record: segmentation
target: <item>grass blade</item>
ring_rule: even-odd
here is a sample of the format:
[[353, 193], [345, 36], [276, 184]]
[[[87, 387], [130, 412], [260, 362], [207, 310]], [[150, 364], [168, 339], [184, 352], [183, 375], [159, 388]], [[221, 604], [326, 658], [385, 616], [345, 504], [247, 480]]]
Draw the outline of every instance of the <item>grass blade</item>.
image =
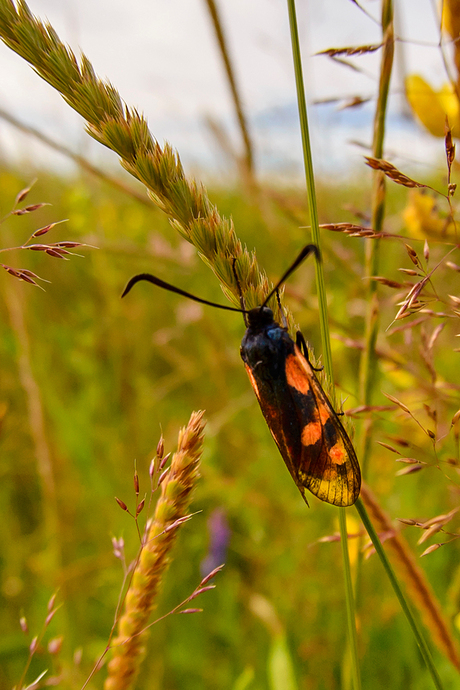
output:
[[[313, 242], [321, 249], [321, 242], [316, 199], [314, 173], [310, 141], [307, 110], [296, 15], [295, 0], [288, 0], [288, 5], [298, 104], [308, 199]], [[356, 626], [355, 621], [355, 608], [350, 565], [346, 524], [346, 517], [343, 509], [339, 509], [339, 517], [344, 573], [344, 578], [349, 642], [351, 652], [353, 683], [356, 690], [360, 690], [361, 682], [358, 659]], [[316, 282], [318, 294], [321, 332], [325, 373], [333, 389], [332, 383], [333, 379], [332, 360], [328, 322], [326, 290], [325, 285], [323, 263], [316, 261]], [[332, 395], [333, 404], [336, 403]]]

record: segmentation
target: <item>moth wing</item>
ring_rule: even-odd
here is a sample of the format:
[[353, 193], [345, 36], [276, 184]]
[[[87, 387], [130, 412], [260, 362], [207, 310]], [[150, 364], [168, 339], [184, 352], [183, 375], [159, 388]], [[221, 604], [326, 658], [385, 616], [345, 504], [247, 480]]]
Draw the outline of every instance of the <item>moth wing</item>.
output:
[[286, 385], [284, 377], [280, 380], [272, 379], [260, 379], [246, 363], [246, 370], [262, 411], [263, 415], [275, 442], [292, 477], [308, 504], [305, 494], [305, 488], [299, 483], [297, 470], [298, 460], [301, 455], [302, 448], [300, 437], [301, 428], [299, 424], [295, 403]]
[[312, 367], [296, 345], [294, 352], [286, 358], [286, 379], [296, 404], [296, 410], [301, 428], [301, 449], [300, 458], [296, 463], [297, 483], [310, 491], [321, 500], [337, 506], [348, 506], [353, 504], [359, 496], [361, 481], [361, 475], [358, 461], [352, 444], [342, 424], [318, 381]]

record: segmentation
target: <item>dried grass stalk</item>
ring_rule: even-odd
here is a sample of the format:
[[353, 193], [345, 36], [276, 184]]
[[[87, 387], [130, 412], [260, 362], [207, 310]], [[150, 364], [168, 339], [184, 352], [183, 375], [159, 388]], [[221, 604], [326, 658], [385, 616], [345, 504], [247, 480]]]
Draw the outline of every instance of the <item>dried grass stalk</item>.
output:
[[456, 146], [453, 142], [452, 137], [452, 130], [449, 125], [448, 120], [446, 116], [446, 126], [445, 143], [446, 157], [448, 168], [448, 179], [450, 183], [450, 180], [452, 165], [455, 159]]
[[198, 477], [198, 467], [202, 449], [204, 424], [202, 412], [193, 412], [187, 426], [179, 432], [178, 448], [171, 461], [171, 466], [161, 484], [161, 495], [156, 506], [154, 518], [151, 523], [125, 599], [125, 608], [118, 624], [118, 636], [112, 641], [113, 657], [108, 665], [108, 676], [104, 685], [104, 690], [129, 690], [136, 677], [145, 653], [145, 647], [149, 632], [147, 627], [150, 615], [155, 605], [155, 598], [163, 576], [171, 560], [170, 553], [175, 541], [182, 519], [186, 517], [190, 502], [192, 490]]
[[360, 106], [370, 101], [372, 99], [359, 96], [355, 96], [345, 100], [338, 106], [337, 110], [343, 110]]
[[351, 56], [358, 56], [360, 55], [374, 52], [378, 50], [382, 47], [382, 43], [378, 44], [350, 47], [336, 48], [332, 48], [321, 51], [315, 54], [318, 55], [327, 55], [331, 57], [335, 57], [340, 55]]
[[232, 97], [241, 134], [244, 144], [244, 159], [236, 158], [239, 163], [243, 162], [242, 172], [247, 174], [249, 184], [254, 184], [254, 165], [253, 144], [250, 136], [247, 118], [244, 111], [243, 102], [238, 87], [235, 73], [229, 51], [223, 25], [218, 7], [215, 0], [206, 0], [209, 16], [213, 25], [216, 37], [219, 47]]
[[396, 183], [411, 188], [428, 188], [428, 185], [417, 182], [400, 171], [392, 164], [385, 160], [371, 157], [365, 157], [367, 165], [375, 170], [379, 170]]
[[[448, 624], [444, 618], [441, 607], [423, 571], [418, 565], [404, 538], [396, 532], [392, 537], [386, 541], [386, 548], [392, 552], [392, 563], [397, 570], [399, 578], [404, 581], [413, 604], [417, 607], [432, 638], [440, 650], [460, 672], [460, 660], [455, 642]], [[360, 494], [376, 528], [380, 532], [388, 532], [394, 529], [390, 519], [380, 507], [368, 486], [363, 483]], [[432, 546], [428, 549], [434, 550]]]

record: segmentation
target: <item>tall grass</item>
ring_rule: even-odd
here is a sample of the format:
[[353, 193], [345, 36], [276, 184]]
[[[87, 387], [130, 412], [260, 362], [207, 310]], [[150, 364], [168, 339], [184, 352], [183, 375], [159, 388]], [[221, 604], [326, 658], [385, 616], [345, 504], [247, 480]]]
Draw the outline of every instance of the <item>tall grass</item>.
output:
[[[174, 305], [174, 297], [164, 297], [164, 305], [156, 314], [156, 322], [145, 325], [142, 320], [149, 312], [145, 302], [131, 308], [133, 312], [121, 314], [122, 307], [116, 304], [114, 296], [125, 275], [130, 275], [125, 257], [121, 268], [120, 258], [113, 255], [114, 266], [106, 259], [114, 241], [112, 222], [115, 217], [124, 217], [134, 233], [144, 237], [145, 230], [141, 230], [140, 218], [145, 221], [139, 210], [134, 212], [134, 222], [130, 211], [124, 214], [112, 202], [99, 216], [106, 235], [103, 256], [91, 258], [93, 280], [97, 281], [96, 302], [91, 313], [93, 322], [97, 327], [94, 335], [83, 327], [83, 334], [77, 333], [76, 342], [65, 338], [70, 370], [56, 365], [47, 354], [44, 340], [33, 360], [29, 350], [29, 368], [36, 367], [53, 420], [51, 424], [56, 431], [56, 445], [62, 436], [62, 448], [51, 450], [54, 472], [59, 473], [59, 456], [69, 454], [79, 459], [78, 471], [87, 483], [96, 480], [93, 500], [98, 502], [86, 507], [89, 511], [85, 533], [89, 535], [93, 526], [91, 518], [100, 505], [101, 497], [112, 481], [98, 465], [97, 455], [104, 447], [103, 437], [93, 441], [95, 447], [90, 449], [86, 441], [67, 428], [68, 410], [75, 410], [85, 420], [90, 410], [97, 411], [99, 426], [109, 429], [116, 417], [130, 446], [133, 438], [141, 438], [141, 429], [151, 428], [151, 421], [145, 410], [151, 410], [153, 399], [164, 414], [164, 419], [175, 421], [178, 403], [169, 398], [176, 389], [183, 394], [181, 409], [198, 393], [213, 405], [217, 388], [221, 408], [214, 411], [214, 437], [220, 438], [227, 422], [235, 416], [242, 422], [246, 419], [246, 411], [250, 398], [243, 392], [238, 392], [237, 398], [240, 412], [235, 411], [233, 393], [238, 387], [230, 372], [237, 355], [228, 352], [224, 329], [232, 328], [217, 315], [210, 321], [203, 321], [200, 329], [193, 328], [194, 315], [191, 309], [183, 317], [185, 326], [170, 325], [170, 310], [166, 305]], [[0, 33], [5, 43], [29, 61], [40, 75], [61, 92], [67, 102], [86, 119], [89, 134], [119, 154], [123, 167], [145, 184], [154, 203], [169, 219], [170, 224], [189, 243], [194, 245], [205, 262], [219, 279], [224, 292], [234, 304], [238, 305], [238, 292], [232, 269], [232, 258], [237, 257], [237, 267], [248, 306], [258, 305], [270, 285], [266, 276], [259, 268], [255, 255], [248, 252], [237, 236], [233, 223], [227, 211], [221, 213], [211, 202], [206, 191], [201, 185], [186, 177], [177, 154], [168, 146], [160, 147], [149, 132], [143, 118], [135, 111], [125, 106], [114, 87], [97, 79], [87, 57], [78, 62], [72, 52], [60, 42], [54, 31], [34, 18], [23, 2], [16, 6], [6, 0], [0, 0]], [[264, 440], [259, 441], [263, 450], [256, 451], [256, 438], [265, 432], [259, 422], [244, 432], [232, 426], [232, 431], [224, 431], [223, 436], [228, 445], [228, 453], [223, 453], [224, 472], [217, 464], [218, 452], [213, 447], [208, 479], [210, 488], [204, 490], [204, 500], [210, 505], [223, 503], [222, 494], [229, 496], [228, 505], [233, 517], [233, 531], [241, 540], [240, 547], [235, 546], [235, 558], [243, 561], [249, 543], [241, 536], [245, 528], [255, 542], [267, 539], [263, 532], [268, 529], [273, 543], [273, 553], [263, 555], [249, 549], [253, 555], [251, 562], [257, 572], [257, 564], [269, 560], [278, 563], [273, 571], [277, 576], [270, 582], [269, 569], [261, 566], [260, 573], [235, 570], [226, 595], [231, 598], [231, 603], [223, 597], [216, 608], [221, 615], [212, 620], [221, 625], [220, 634], [228, 646], [233, 639], [234, 649], [239, 651], [231, 661], [225, 657], [219, 681], [222, 688], [228, 678], [251, 679], [250, 665], [252, 659], [263, 655], [261, 636], [242, 635], [247, 643], [245, 648], [235, 640], [235, 630], [231, 624], [236, 618], [237, 601], [243, 606], [257, 594], [257, 589], [268, 592], [284, 611], [286, 620], [290, 620], [288, 634], [295, 634], [298, 658], [308, 659], [309, 675], [318, 679], [317, 686], [332, 687], [337, 669], [337, 661], [331, 662], [331, 650], [338, 648], [343, 640], [343, 625], [338, 624], [337, 612], [329, 614], [336, 625], [327, 627], [329, 634], [326, 650], [316, 648], [312, 650], [302, 641], [306, 629], [312, 630], [323, 617], [326, 600], [333, 609], [336, 605], [333, 593], [337, 583], [335, 572], [328, 572], [324, 577], [329, 584], [330, 592], [319, 586], [314, 576], [324, 555], [315, 546], [316, 562], [312, 572], [305, 544], [314, 541], [314, 528], [319, 539], [331, 525], [318, 518], [317, 527], [313, 528], [302, 504], [296, 504], [286, 513], [285, 497], [290, 495], [288, 485], [282, 491], [276, 490], [266, 498], [264, 488], [272, 480], [267, 475], [265, 453], [271, 453]], [[389, 547], [397, 554], [396, 561], [400, 575], [409, 584], [412, 603], [419, 608], [428, 623], [428, 630], [444, 654], [458, 667], [456, 646], [437, 601], [420, 568], [415, 567], [408, 548], [371, 494], [367, 492], [363, 497], [375, 523], [376, 528], [389, 538]], [[398, 404], [393, 396], [392, 415], [399, 409], [404, 418], [380, 419], [379, 424], [385, 431], [374, 431], [375, 437], [385, 438], [386, 452], [390, 453], [398, 448], [410, 448], [411, 453], [426, 458], [427, 465], [431, 465], [432, 477], [436, 468], [449, 459], [450, 467], [457, 468], [459, 451], [451, 452], [452, 433], [445, 443], [439, 428], [432, 447], [426, 449], [418, 436], [408, 441], [404, 430], [411, 421], [407, 415], [413, 405]], [[363, 347], [365, 353], [361, 387], [364, 405], [368, 412], [371, 402], [368, 396], [375, 387], [372, 376], [378, 356], [383, 363], [409, 362], [410, 348], [400, 344], [398, 356], [390, 351], [381, 356], [377, 351], [376, 289], [372, 288], [368, 296], [367, 340]], [[374, 158], [382, 158], [384, 107], [385, 94], [388, 90], [390, 69], [388, 56], [392, 46], [389, 11], [390, 3], [384, 4], [384, 59], [382, 63], [381, 96], [377, 110], [377, 129]], [[438, 498], [431, 499], [424, 493], [421, 502], [420, 495], [423, 483], [414, 486], [406, 509], [418, 515], [441, 511], [438, 504], [446, 500], [443, 478], [439, 472]], [[421, 370], [410, 366], [410, 373], [419, 386], [418, 390], [436, 397], [436, 402], [443, 407], [444, 430], [448, 429], [445, 420], [456, 401], [436, 390], [435, 382], [440, 376], [432, 376], [432, 387], [425, 386]], [[70, 317], [80, 326], [85, 324], [85, 309], [77, 306], [75, 293], [71, 291], [53, 314], [57, 321], [67, 323]], [[89, 210], [89, 201], [97, 205], [97, 200], [82, 186], [75, 185], [68, 199], [68, 205], [77, 217], [85, 211], [87, 219], [95, 212]], [[165, 229], [156, 244], [164, 254], [164, 261], [170, 265], [171, 273], [178, 271], [177, 248], [190, 258], [182, 244], [176, 246]], [[147, 667], [157, 673], [149, 673], [150, 687], [160, 687], [163, 669], [173, 667], [180, 676], [181, 661], [176, 657], [176, 663], [157, 654]], [[383, 174], [379, 169], [375, 195], [373, 231], [379, 231], [383, 226]], [[283, 526], [289, 529], [293, 519], [295, 526], [292, 536], [298, 569], [296, 571], [297, 583], [289, 567], [290, 551], [279, 541]], [[115, 401], [101, 394], [105, 377], [109, 381], [111, 368], [119, 374], [122, 390], [116, 390]], [[371, 628], [372, 606], [366, 607], [367, 611], [360, 611], [376, 646], [381, 645], [385, 623]], [[247, 211], [241, 200], [233, 198], [221, 200], [243, 227]], [[422, 364], [433, 371], [432, 351], [438, 335], [424, 334]], [[379, 589], [385, 587], [377, 570], [367, 578], [361, 577], [360, 584], [362, 601], [372, 589], [373, 577]], [[200, 679], [212, 687], [210, 670], [199, 666], [198, 657], [192, 661], [192, 651], [186, 663]], [[369, 469], [371, 485], [375, 479], [390, 486], [394, 480], [387, 464], [385, 469]], [[78, 503], [78, 494], [65, 508], [57, 506], [56, 512], [68, 529], [71, 522], [70, 513]], [[398, 655], [398, 642], [406, 644], [406, 628], [400, 630], [396, 621], [395, 642], [390, 643], [384, 636], [382, 641], [390, 647], [394, 655]], [[86, 405], [78, 401], [79, 391], [74, 390], [73, 379], [79, 381], [93, 379], [90, 390], [85, 392]], [[72, 563], [64, 559], [61, 567], [64, 599], [71, 596], [72, 573], [66, 573], [64, 563]], [[389, 276], [406, 257], [415, 256], [404, 252], [400, 256], [385, 257], [385, 267]], [[34, 297], [29, 329], [38, 335], [40, 324], [40, 310]], [[381, 675], [375, 682], [385, 685], [386, 674], [395, 681], [387, 664], [382, 662], [376, 665]], [[287, 645], [282, 645], [277, 647], [283, 656], [284, 668], [293, 668]], [[97, 365], [84, 355], [90, 344], [102, 359]], [[400, 371], [396, 367], [392, 373], [392, 387], [404, 386]], [[363, 677], [370, 678], [374, 672], [370, 661], [362, 660]], [[107, 321], [107, 312], [122, 331], [112, 339], [111, 327]], [[118, 449], [110, 461], [111, 471], [115, 471], [123, 456]], [[284, 639], [280, 625], [268, 626], [275, 640]], [[12, 319], [12, 339], [20, 343], [25, 340]], [[129, 261], [137, 266], [143, 263], [149, 269], [150, 257], [134, 257]], [[385, 598], [386, 614], [393, 622], [395, 613], [390, 599]], [[433, 526], [417, 518], [410, 526], [428, 529]], [[69, 640], [79, 638], [73, 625], [69, 625], [66, 633]], [[140, 373], [142, 365], [152, 370], [152, 383]], [[360, 293], [352, 286], [347, 286], [347, 299], [351, 300]], [[379, 305], [388, 315], [393, 308], [390, 299]], [[127, 318], [139, 334], [135, 339], [125, 326]], [[184, 351], [179, 348], [177, 339], [184, 339], [184, 329], [187, 333], [187, 346]], [[293, 622], [286, 610], [301, 612], [300, 621]], [[369, 260], [368, 275], [372, 277], [376, 262], [375, 256]], [[411, 666], [419, 678], [416, 655], [412, 652]], [[380, 595], [379, 591], [370, 598], [377, 610]], [[455, 582], [451, 580], [451, 602], [455, 602]], [[64, 390], [67, 406], [63, 408], [58, 402]], [[255, 499], [242, 505], [240, 499], [243, 494]], [[272, 515], [272, 521], [264, 524], [259, 515]], [[9, 380], [4, 385], [9, 394], [15, 388]], [[432, 420], [440, 418], [427, 402]], [[91, 302], [83, 293], [80, 305], [87, 305]], [[47, 367], [52, 372], [53, 383], [46, 380]], [[344, 374], [344, 381], [352, 388], [352, 377]], [[358, 325], [351, 324], [356, 339], [359, 333]], [[179, 633], [179, 639], [190, 639], [190, 634]], [[151, 356], [146, 343], [154, 348], [156, 356]], [[448, 380], [449, 374], [445, 366], [442, 380]], [[254, 222], [263, 224], [263, 219], [255, 214]], [[418, 420], [420, 413], [418, 406], [412, 417]], [[371, 436], [367, 433], [368, 445], [365, 455], [369, 453]], [[49, 323], [50, 330], [56, 335], [60, 332]], [[11, 346], [6, 342], [3, 346], [5, 355]], [[375, 240], [368, 240], [368, 244], [376, 250]], [[285, 582], [287, 595], [280, 596]], [[90, 457], [97, 462], [95, 469], [89, 461]], [[251, 458], [251, 468], [242, 458]], [[174, 647], [170, 647], [163, 654], [167, 657]], [[158, 333], [152, 343], [151, 330]], [[404, 665], [403, 656], [399, 656], [400, 668]], [[219, 347], [224, 356], [215, 357]], [[384, 409], [376, 409], [377, 414], [386, 414]], [[284, 220], [276, 220], [279, 227], [283, 227]], [[67, 486], [70, 496], [76, 488]], [[340, 294], [341, 287], [336, 284], [336, 295]], [[192, 623], [197, 632], [201, 623]], [[206, 635], [210, 635], [216, 645], [215, 637], [207, 630]], [[108, 349], [107, 342], [113, 343], [113, 350]], [[425, 262], [429, 260], [429, 252], [425, 252]], [[411, 330], [406, 329], [403, 333], [414, 335]], [[72, 483], [68, 476], [63, 485]], [[450, 673], [444, 666], [443, 671], [447, 677]], [[104, 402], [105, 406], [102, 418], [100, 411]], [[188, 677], [187, 671], [183, 671], [182, 679]], [[446, 524], [439, 520], [440, 530]], [[260, 235], [255, 234], [254, 239], [260, 241]], [[33, 514], [28, 518], [35, 524]], [[398, 433], [390, 430], [393, 424]], [[105, 433], [106, 442], [111, 433]], [[286, 518], [285, 526], [279, 523]], [[155, 214], [155, 222], [161, 222]], [[360, 250], [355, 249], [357, 259]], [[310, 527], [304, 527], [307, 519]], [[277, 311], [276, 301], [272, 308]], [[435, 292], [428, 297], [437, 297]], [[25, 304], [28, 298], [22, 295]], [[455, 491], [455, 482], [450, 484]], [[187, 566], [182, 565], [188, 575]], [[248, 622], [249, 631], [253, 624]], [[74, 576], [74, 583], [80, 580]], [[268, 243], [265, 251], [270, 251]], [[453, 433], [457, 433], [454, 423]], [[339, 251], [352, 251], [347, 248]], [[430, 287], [427, 280], [424, 285]], [[412, 480], [415, 484], [415, 472]]]

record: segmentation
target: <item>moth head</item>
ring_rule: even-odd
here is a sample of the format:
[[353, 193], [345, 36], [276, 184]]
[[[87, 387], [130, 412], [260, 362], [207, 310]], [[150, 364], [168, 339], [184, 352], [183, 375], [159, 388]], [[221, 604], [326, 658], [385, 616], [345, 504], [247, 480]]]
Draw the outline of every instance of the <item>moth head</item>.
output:
[[248, 327], [255, 330], [262, 329], [270, 324], [274, 323], [273, 311], [269, 307], [265, 306], [261, 306], [252, 309], [247, 312]]

